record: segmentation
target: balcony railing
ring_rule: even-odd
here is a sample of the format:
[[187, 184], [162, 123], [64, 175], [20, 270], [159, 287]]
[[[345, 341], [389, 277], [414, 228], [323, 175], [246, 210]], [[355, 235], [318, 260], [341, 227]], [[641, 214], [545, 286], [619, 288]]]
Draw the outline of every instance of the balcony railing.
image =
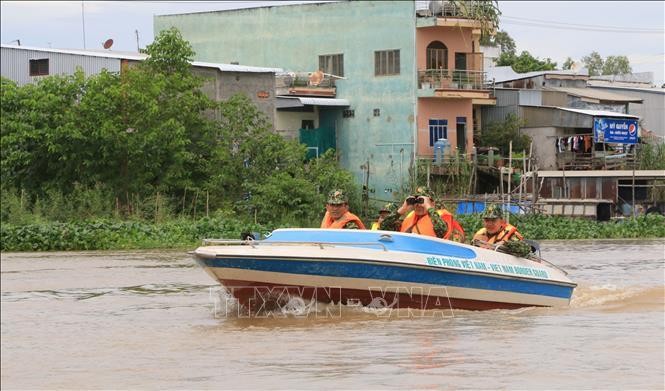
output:
[[320, 72], [290, 72], [276, 75], [276, 95], [306, 95], [334, 97], [336, 95], [335, 76]]
[[457, 89], [480, 90], [486, 90], [486, 73], [481, 71], [467, 70], [432, 69], [418, 71], [418, 79], [420, 88], [441, 89]]
[[457, 3], [444, 1], [416, 2], [416, 8], [419, 16], [426, 16], [449, 17], [458, 18], [473, 19], [472, 15], [483, 14], [484, 9], [488, 7], [487, 3], [483, 1], [471, 0], [467, 0], [461, 8]]

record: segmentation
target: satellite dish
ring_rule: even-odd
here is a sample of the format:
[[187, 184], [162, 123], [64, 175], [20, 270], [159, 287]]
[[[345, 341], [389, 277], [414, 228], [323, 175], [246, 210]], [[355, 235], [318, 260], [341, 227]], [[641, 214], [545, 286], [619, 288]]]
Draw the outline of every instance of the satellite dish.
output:
[[113, 39], [108, 39], [104, 42], [103, 47], [105, 49], [110, 49], [114, 42]]

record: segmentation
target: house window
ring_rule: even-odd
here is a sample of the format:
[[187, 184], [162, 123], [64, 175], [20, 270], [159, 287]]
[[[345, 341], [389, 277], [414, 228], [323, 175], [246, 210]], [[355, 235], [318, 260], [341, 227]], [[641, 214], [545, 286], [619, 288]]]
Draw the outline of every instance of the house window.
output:
[[29, 76], [40, 76], [49, 75], [49, 58], [45, 59], [37, 59], [29, 60]]
[[443, 138], [447, 139], [447, 119], [429, 119], [429, 145], [433, 147], [435, 142], [439, 139]]
[[396, 75], [400, 74], [400, 50], [387, 50], [385, 51], [375, 51], [375, 76], [388, 75]]
[[344, 76], [343, 54], [335, 54], [331, 55], [319, 55], [319, 69], [325, 73], [334, 75], [339, 76]]
[[301, 129], [314, 129], [314, 121], [312, 120], [302, 120], [301, 123]]
[[467, 57], [466, 53], [455, 53], [455, 69], [458, 70], [467, 70]]
[[428, 45], [426, 55], [426, 63], [427, 69], [448, 69], [448, 50], [446, 46], [442, 42], [438, 41], [433, 41]]
[[466, 149], [466, 117], [456, 117], [456, 128], [457, 144], [457, 148], [460, 153], [464, 153]]

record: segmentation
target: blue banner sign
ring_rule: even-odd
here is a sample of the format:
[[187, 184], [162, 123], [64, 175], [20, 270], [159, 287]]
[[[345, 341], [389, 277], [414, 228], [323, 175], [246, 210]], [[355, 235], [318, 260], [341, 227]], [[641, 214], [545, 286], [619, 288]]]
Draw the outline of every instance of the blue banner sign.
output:
[[594, 141], [604, 143], [635, 144], [637, 143], [638, 133], [638, 121], [635, 119], [600, 118], [599, 118], [594, 118]]

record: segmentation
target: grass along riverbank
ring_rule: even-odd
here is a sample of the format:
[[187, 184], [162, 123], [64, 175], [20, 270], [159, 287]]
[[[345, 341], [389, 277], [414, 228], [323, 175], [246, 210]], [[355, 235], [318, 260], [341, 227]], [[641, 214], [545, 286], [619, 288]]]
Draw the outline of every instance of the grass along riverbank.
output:
[[[175, 248], [190, 249], [199, 245], [204, 238], [218, 238], [239, 239], [242, 232], [261, 232], [266, 233], [278, 227], [270, 227], [229, 218], [215, 217], [217, 218], [185, 219], [176, 219], [161, 223], [142, 221], [128, 221], [109, 219], [98, 219], [67, 223], [53, 222], [18, 225], [3, 223], [0, 230], [1, 251], [47, 251], [140, 249]], [[640, 216], [636, 218], [606, 222], [599, 222], [586, 219], [539, 215], [512, 215], [510, 221], [527, 238], [536, 240], [551, 239], [603, 239], [636, 238], [641, 239], [665, 237], [665, 217], [660, 215]], [[481, 226], [481, 218], [477, 215], [463, 215], [458, 217], [469, 239]]]

